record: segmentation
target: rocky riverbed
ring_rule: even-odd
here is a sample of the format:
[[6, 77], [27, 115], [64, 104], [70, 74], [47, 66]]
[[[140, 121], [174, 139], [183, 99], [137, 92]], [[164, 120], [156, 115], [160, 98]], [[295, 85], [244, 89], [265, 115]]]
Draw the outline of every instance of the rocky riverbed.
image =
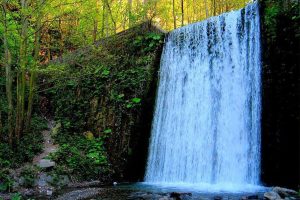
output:
[[[149, 189], [138, 187], [131, 185], [103, 186], [100, 182], [94, 181], [80, 184], [70, 184], [65, 189], [57, 190], [50, 190], [49, 188], [44, 191], [39, 188], [31, 189], [27, 189], [19, 191], [24, 199], [47, 200], [124, 200], [194, 200], [299, 200], [300, 198], [296, 191], [284, 188], [278, 187], [269, 188], [265, 191], [246, 193], [239, 193], [219, 192], [215, 193], [203, 192], [189, 192], [177, 191], [174, 189], [169, 190], [167, 189], [160, 190], [160, 189]], [[0, 194], [0, 199], [12, 199], [12, 194]]]

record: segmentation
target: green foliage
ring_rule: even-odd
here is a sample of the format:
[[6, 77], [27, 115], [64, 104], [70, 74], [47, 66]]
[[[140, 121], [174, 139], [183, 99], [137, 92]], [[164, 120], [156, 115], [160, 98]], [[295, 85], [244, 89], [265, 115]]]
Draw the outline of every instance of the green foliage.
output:
[[149, 33], [144, 36], [139, 36], [134, 40], [133, 44], [136, 48], [140, 49], [142, 53], [146, 53], [152, 51], [156, 49], [159, 44], [160, 46], [163, 42], [163, 38], [161, 34], [150, 32], [152, 33]]
[[20, 175], [21, 175], [22, 178], [23, 176], [24, 181], [23, 186], [28, 187], [26, 188], [30, 188], [34, 186], [35, 180], [39, 171], [39, 168], [38, 168], [34, 166], [27, 166], [23, 168]]
[[264, 1], [265, 6], [263, 20], [268, 41], [271, 42], [275, 41], [279, 31], [286, 31], [279, 28], [283, 25], [278, 24], [280, 20], [284, 19], [286, 21], [291, 21], [292, 23], [288, 26], [291, 26], [287, 28], [293, 28], [296, 32], [296, 37], [300, 38], [300, 33], [299, 22], [300, 18], [299, 7], [299, 2], [297, 1], [272, 0], [271, 0], [268, 0]]
[[104, 149], [103, 142], [101, 138], [92, 139], [88, 139], [82, 136], [75, 136], [71, 138], [64, 138], [65, 143], [60, 146], [59, 150], [49, 157], [57, 163], [54, 169], [57, 175], [68, 175], [75, 178], [78, 178], [79, 180], [96, 179], [100, 176], [107, 173], [109, 168], [106, 154]]
[[[157, 73], [155, 67], [157, 56], [157, 51], [162, 45], [163, 35], [154, 33], [139, 33], [134, 32], [117, 38], [108, 38], [102, 41], [105, 45], [94, 46], [79, 50], [72, 54], [68, 54], [63, 57], [62, 61], [55, 63], [54, 61], [49, 67], [49, 72], [45, 69], [39, 71], [42, 78], [49, 81], [50, 87], [45, 89], [44, 95], [50, 99], [53, 108], [52, 112], [56, 122], [62, 125], [55, 136], [56, 142], [60, 145], [60, 149], [56, 154], [52, 155], [52, 159], [58, 164], [55, 168], [55, 174], [65, 174], [82, 180], [87, 179], [95, 179], [102, 174], [106, 174], [109, 171], [114, 171], [116, 166], [111, 164], [111, 161], [116, 161], [122, 158], [121, 162], [125, 161], [124, 155], [128, 156], [129, 147], [121, 146], [129, 143], [126, 138], [129, 133], [134, 130], [134, 122], [137, 121], [149, 90], [151, 82]], [[113, 144], [118, 148], [111, 148]], [[119, 138], [124, 135], [123, 139]], [[105, 151], [109, 148], [109, 152]]]
[[21, 200], [22, 198], [21, 194], [20, 193], [16, 193], [12, 195], [12, 200]]
[[[52, 105], [55, 109], [54, 112], [55, 120], [60, 122], [62, 126], [61, 133], [77, 133], [81, 134], [89, 130], [99, 135], [99, 130], [95, 130], [87, 123], [90, 119], [91, 115], [92, 100], [97, 99], [97, 104], [101, 103], [101, 101], [105, 101], [112, 109], [115, 112], [126, 115], [130, 115], [132, 111], [136, 110], [141, 106], [144, 93], [148, 90], [149, 82], [153, 76], [153, 68], [149, 66], [153, 65], [156, 50], [162, 45], [163, 35], [150, 32], [152, 33], [139, 34], [138, 36], [130, 38], [123, 38], [123, 48], [116, 44], [116, 40], [108, 41], [112, 47], [109, 46], [105, 48], [101, 46], [97, 47], [92, 47], [87, 50], [79, 51], [74, 54], [65, 55], [63, 63], [52, 63], [49, 67], [49, 71], [46, 69], [40, 70], [40, 74], [47, 77], [54, 86], [46, 90], [46, 94], [51, 100]], [[107, 127], [103, 127], [101, 131], [107, 129]]]
[[45, 120], [40, 117], [36, 115], [35, 114], [32, 118], [32, 123], [31, 127], [28, 132], [29, 133], [25, 133], [16, 149], [12, 149], [10, 148], [7, 142], [0, 142], [0, 169], [3, 168], [12, 168], [19, 167], [22, 163], [30, 161], [34, 156], [42, 151], [42, 146], [43, 140], [42, 136], [41, 131], [47, 128], [47, 125]]
[[8, 169], [6, 168], [1, 168], [0, 171], [0, 192], [10, 191], [12, 186], [13, 186], [14, 181], [12, 177], [11, 177]]
[[277, 23], [277, 19], [279, 12], [280, 14], [280, 9], [279, 4], [274, 2], [271, 6], [266, 7], [265, 11], [264, 26], [265, 24], [267, 31], [268, 29], [267, 36], [270, 40], [274, 40], [276, 39]]

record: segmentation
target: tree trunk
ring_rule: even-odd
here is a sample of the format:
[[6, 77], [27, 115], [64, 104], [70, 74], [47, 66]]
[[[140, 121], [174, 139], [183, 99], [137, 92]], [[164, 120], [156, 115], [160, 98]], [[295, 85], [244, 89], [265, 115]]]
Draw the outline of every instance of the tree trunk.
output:
[[115, 22], [114, 18], [112, 14], [112, 11], [110, 7], [110, 5], [108, 1], [109, 0], [104, 0], [106, 4], [108, 13], [110, 14], [111, 19], [113, 23], [114, 28], [113, 26], [114, 32], [115, 34], [117, 30], [116, 29], [116, 20]]
[[101, 3], [103, 3], [102, 8], [102, 23], [101, 32], [101, 36], [104, 37], [105, 36], [104, 32], [105, 34], [105, 28], [106, 14], [106, 5], [104, 1]]
[[98, 22], [95, 18], [93, 21], [93, 42], [94, 44], [97, 40], [98, 28]]
[[128, 0], [128, 17], [129, 27], [133, 26], [132, 25], [132, 0]]
[[209, 16], [208, 8], [207, 1], [208, 0], [204, 0], [205, 7], [206, 17], [207, 19]]
[[[35, 27], [36, 27], [35, 33], [34, 52], [34, 58], [35, 66], [31, 69], [30, 78], [29, 88], [28, 105], [25, 126], [27, 131], [30, 127], [32, 114], [34, 98], [36, 90], [36, 69], [38, 66], [40, 61], [39, 58], [40, 47], [41, 27], [42, 27], [41, 22], [42, 14], [40, 13], [38, 13], [38, 17], [37, 18]], [[35, 5], [38, 7], [37, 8], [41, 6], [42, 2], [41, 0], [39, 2], [39, 4]]]
[[176, 20], [175, 7], [175, 0], [172, 1], [173, 15], [173, 19], [174, 29], [178, 28], [177, 27], [176, 24]]
[[181, 0], [181, 15], [182, 13], [181, 19], [182, 17], [181, 22], [181, 26], [184, 26], [184, 0]]
[[11, 55], [9, 49], [8, 42], [8, 38], [6, 15], [7, 10], [6, 5], [6, 1], [2, 2], [2, 14], [4, 26], [3, 42], [4, 50], [4, 57], [6, 62], [4, 64], [5, 68], [6, 82], [6, 94], [8, 105], [8, 116], [7, 120], [8, 132], [8, 141], [10, 146], [12, 146], [13, 140], [13, 110], [12, 91], [12, 79], [13, 81], [11, 66]]
[[213, 13], [213, 16], [216, 16], [216, 0], [212, 0], [212, 4], [211, 2], [212, 6], [211, 10], [212, 8], [212, 11], [211, 13]]
[[[20, 71], [18, 72], [17, 83], [17, 104], [16, 123], [16, 127], [15, 132], [17, 143], [19, 142], [21, 135], [23, 131], [24, 122], [25, 102], [25, 88], [26, 82], [25, 77], [27, 61], [27, 43], [28, 37], [27, 39], [28, 31], [28, 21], [27, 16], [23, 13], [21, 13], [21, 20], [20, 49]], [[26, 11], [27, 7], [27, 1], [25, 0], [21, 0], [21, 8]]]

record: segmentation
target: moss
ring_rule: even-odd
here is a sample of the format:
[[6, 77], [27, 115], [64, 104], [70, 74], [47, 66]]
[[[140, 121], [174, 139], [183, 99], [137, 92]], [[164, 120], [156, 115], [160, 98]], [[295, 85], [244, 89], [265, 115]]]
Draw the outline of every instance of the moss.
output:
[[[50, 67], [54, 76], [48, 76], [47, 70], [42, 71], [49, 81], [46, 91], [43, 95], [50, 99], [53, 113], [55, 120], [61, 122], [60, 136], [75, 135], [83, 135], [88, 132], [93, 133], [94, 137], [103, 139], [109, 162], [115, 178], [120, 178], [124, 177], [124, 171], [128, 165], [128, 161], [129, 157], [136, 156], [135, 151], [139, 151], [135, 146], [143, 140], [148, 140], [147, 136], [150, 132], [149, 122], [144, 121], [144, 115], [148, 115], [152, 117], [152, 110], [154, 103], [157, 73], [159, 63], [157, 62], [160, 57], [164, 37], [162, 33], [144, 25], [129, 30], [97, 42], [95, 46], [80, 49], [73, 53], [66, 55], [62, 58], [52, 63]], [[146, 108], [151, 110], [150, 112], [145, 112]], [[57, 71], [58, 73], [53, 73], [53, 69]], [[146, 130], [143, 124], [147, 124]]]

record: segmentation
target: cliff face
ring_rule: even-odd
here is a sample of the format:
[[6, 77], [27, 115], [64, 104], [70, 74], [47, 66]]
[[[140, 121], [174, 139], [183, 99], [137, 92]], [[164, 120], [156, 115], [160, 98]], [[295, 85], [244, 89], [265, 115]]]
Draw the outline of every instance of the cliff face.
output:
[[51, 112], [57, 122], [61, 124], [60, 135], [85, 135], [89, 137], [99, 137], [103, 138], [109, 164], [113, 180], [137, 180], [143, 178], [148, 146], [148, 140], [150, 133], [152, 119], [160, 57], [164, 38], [164, 33], [149, 23], [145, 23], [111, 37], [99, 41], [93, 46], [77, 50], [51, 63], [47, 69], [55, 69], [56, 73], [50, 73], [55, 75], [49, 78], [54, 82], [48, 84], [49, 90], [43, 94], [45, 98], [49, 99], [52, 108]]
[[300, 26], [299, 1], [276, 1], [268, 0], [261, 2], [262, 23], [263, 65], [263, 83], [262, 128], [262, 181], [268, 185], [278, 185], [295, 188], [299, 187], [300, 177], [299, 173], [300, 169], [299, 163], [300, 159], [299, 139], [300, 131], [300, 71]]

